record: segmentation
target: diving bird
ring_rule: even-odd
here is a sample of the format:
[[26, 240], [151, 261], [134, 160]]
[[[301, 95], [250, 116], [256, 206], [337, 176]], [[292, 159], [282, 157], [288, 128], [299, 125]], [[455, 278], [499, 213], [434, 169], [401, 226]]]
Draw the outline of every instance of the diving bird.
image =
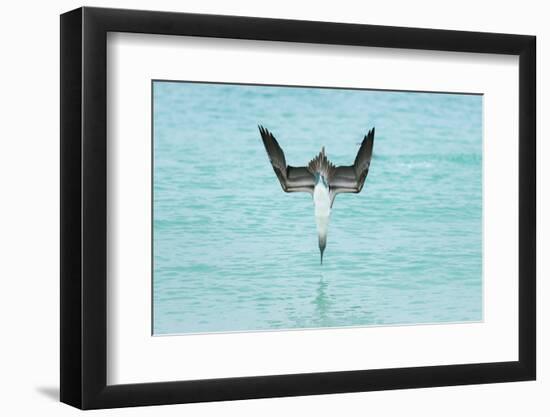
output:
[[284, 153], [273, 134], [262, 126], [258, 126], [265, 148], [274, 171], [284, 192], [309, 192], [313, 197], [315, 217], [317, 226], [320, 255], [320, 262], [323, 263], [323, 256], [327, 241], [329, 218], [336, 195], [343, 193], [359, 193], [362, 189], [369, 170], [372, 154], [375, 131], [374, 127], [364, 136], [353, 165], [345, 166], [336, 166], [328, 160], [323, 146], [319, 154], [304, 167], [295, 167], [287, 165]]

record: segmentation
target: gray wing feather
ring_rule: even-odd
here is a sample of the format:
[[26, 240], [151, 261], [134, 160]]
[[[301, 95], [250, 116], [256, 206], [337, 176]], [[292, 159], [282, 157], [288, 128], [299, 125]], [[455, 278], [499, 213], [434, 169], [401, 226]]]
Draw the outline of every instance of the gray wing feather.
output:
[[274, 171], [281, 185], [282, 189], [286, 192], [306, 192], [313, 193], [315, 182], [314, 177], [306, 167], [293, 167], [287, 165], [284, 153], [274, 136], [266, 129], [259, 125], [259, 130], [268, 156]]
[[339, 193], [359, 193], [362, 189], [369, 170], [372, 154], [375, 130], [373, 127], [364, 138], [358, 152], [353, 165], [349, 166], [342, 166], [336, 167], [335, 173], [330, 184], [331, 191], [334, 196]]

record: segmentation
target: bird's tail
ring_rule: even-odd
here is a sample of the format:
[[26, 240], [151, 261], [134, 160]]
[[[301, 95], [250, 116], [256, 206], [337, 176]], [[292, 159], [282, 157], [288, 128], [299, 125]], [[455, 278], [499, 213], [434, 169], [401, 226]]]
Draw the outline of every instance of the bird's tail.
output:
[[336, 167], [333, 163], [329, 161], [326, 155], [324, 146], [323, 146], [320, 153], [313, 159], [309, 162], [308, 166], [308, 170], [313, 174], [318, 173], [324, 176], [326, 180], [330, 182], [335, 172]]

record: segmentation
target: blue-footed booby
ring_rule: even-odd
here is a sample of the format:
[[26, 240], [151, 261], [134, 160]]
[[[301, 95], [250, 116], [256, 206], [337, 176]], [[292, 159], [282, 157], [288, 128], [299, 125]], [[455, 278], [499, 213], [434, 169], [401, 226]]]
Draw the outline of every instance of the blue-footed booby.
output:
[[326, 158], [324, 145], [321, 149], [320, 153], [304, 167], [295, 167], [287, 165], [284, 153], [273, 134], [263, 127], [259, 126], [260, 133], [271, 164], [283, 190], [287, 192], [309, 192], [313, 197], [315, 217], [317, 226], [320, 255], [320, 262], [323, 263], [323, 255], [326, 247], [329, 221], [331, 211], [336, 195], [342, 193], [359, 193], [362, 189], [369, 170], [372, 154], [375, 129], [373, 128], [365, 135], [353, 164], [349, 166], [336, 166]]

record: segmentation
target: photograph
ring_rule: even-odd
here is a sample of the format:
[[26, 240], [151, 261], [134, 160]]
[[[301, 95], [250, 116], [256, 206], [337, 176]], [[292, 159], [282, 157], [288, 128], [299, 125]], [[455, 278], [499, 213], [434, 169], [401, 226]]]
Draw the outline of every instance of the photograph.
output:
[[354, 327], [470, 323], [484, 321], [483, 296], [483, 94], [471, 92], [408, 91], [285, 85], [264, 85], [153, 79], [151, 83], [152, 155], [152, 336], [171, 336], [204, 333], [280, 331]]
[[[136, 414], [150, 414], [154, 405], [170, 416], [185, 410], [217, 415], [306, 415], [356, 409], [379, 414], [439, 416], [449, 403], [456, 415], [537, 415], [546, 386], [541, 383], [537, 344], [548, 335], [537, 330], [537, 281], [538, 217], [541, 200], [537, 146], [537, 112], [540, 39], [548, 31], [543, 18], [524, 5], [500, 11], [494, 20], [494, 7], [457, 8], [451, 13], [425, 13], [416, 4], [396, 14], [395, 5], [378, 4], [366, 15], [360, 6], [331, 5], [334, 10], [289, 3], [285, 13], [224, 4], [182, 8], [62, 6], [55, 43], [57, 66], [45, 66], [57, 83], [41, 82], [49, 76], [25, 78], [36, 88], [60, 87], [31, 119], [21, 82], [7, 83], [18, 92], [9, 105], [25, 110], [16, 130], [28, 140], [7, 140], [23, 148], [6, 154], [19, 165], [9, 172], [29, 176], [26, 204], [10, 205], [32, 212], [24, 222], [12, 222], [25, 249], [32, 240], [20, 229], [42, 209], [42, 176], [27, 172], [45, 152], [29, 151], [29, 136], [43, 147], [43, 133], [29, 135], [27, 127], [41, 132], [48, 123], [59, 124], [59, 145], [46, 164], [59, 168], [54, 213], [59, 224], [59, 284], [54, 295], [17, 278], [23, 264], [44, 267], [43, 259], [17, 262], [11, 281], [24, 285], [9, 312], [25, 312], [29, 322], [13, 321], [29, 346], [48, 346], [31, 329], [51, 334], [50, 351], [35, 357], [44, 365], [11, 372], [37, 386], [35, 397], [44, 399], [57, 389], [59, 401], [80, 410], [131, 407]], [[58, 303], [46, 327], [26, 305], [37, 305], [36, 296]], [[42, 37], [31, 35], [20, 66], [35, 70]], [[43, 12], [38, 28], [52, 24]], [[21, 155], [29, 156], [32, 162], [21, 165]], [[26, 396], [11, 402], [29, 404]]]
[[550, 195], [550, 134], [550, 94], [550, 23], [544, 2], [461, 1], [325, 2], [222, 0], [102, 0], [49, 2], [4, 2], [2, 87], [2, 219], [2, 388], [0, 416], [120, 417], [549, 417], [550, 381], [550, 257]]

